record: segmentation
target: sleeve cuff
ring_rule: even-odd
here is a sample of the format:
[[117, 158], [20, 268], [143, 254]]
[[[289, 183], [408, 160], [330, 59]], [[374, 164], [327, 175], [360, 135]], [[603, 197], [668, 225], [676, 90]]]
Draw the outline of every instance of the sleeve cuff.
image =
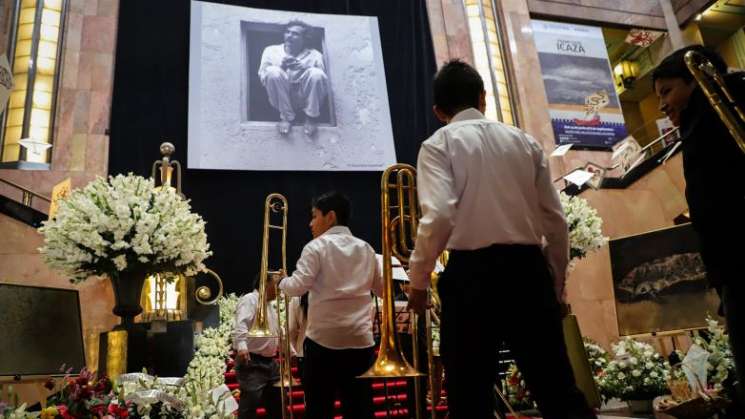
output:
[[238, 351], [247, 350], [247, 345], [245, 341], [243, 340], [241, 340], [237, 342], [236, 348]]

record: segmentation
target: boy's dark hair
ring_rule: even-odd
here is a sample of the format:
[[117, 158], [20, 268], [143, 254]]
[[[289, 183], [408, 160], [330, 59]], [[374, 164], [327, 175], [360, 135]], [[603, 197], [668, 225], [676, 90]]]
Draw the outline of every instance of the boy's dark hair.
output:
[[259, 289], [260, 281], [260, 272], [254, 275], [252, 285], [250, 289], [251, 289], [251, 293], [252, 292]]
[[684, 58], [685, 54], [689, 51], [695, 51], [705, 56], [713, 65], [718, 72], [723, 73], [727, 72], [727, 66], [724, 60], [717, 52], [710, 48], [700, 45], [694, 45], [679, 49], [666, 57], [662, 61], [653, 71], [652, 76], [653, 84], [656, 80], [666, 78], [682, 78], [687, 84], [693, 80], [693, 76], [686, 65]]
[[454, 59], [445, 63], [438, 71], [435, 75], [433, 82], [434, 102], [438, 109], [449, 116], [453, 116], [461, 110], [473, 107], [478, 109], [481, 95], [484, 91], [484, 84], [482, 79], [478, 72], [472, 67], [466, 63], [458, 59]]
[[315, 198], [312, 203], [312, 207], [318, 209], [325, 216], [331, 209], [335, 212], [337, 220], [337, 224], [343, 226], [348, 226], [349, 221], [351, 214], [351, 204], [349, 199], [344, 195], [335, 191], [331, 191], [323, 194]]

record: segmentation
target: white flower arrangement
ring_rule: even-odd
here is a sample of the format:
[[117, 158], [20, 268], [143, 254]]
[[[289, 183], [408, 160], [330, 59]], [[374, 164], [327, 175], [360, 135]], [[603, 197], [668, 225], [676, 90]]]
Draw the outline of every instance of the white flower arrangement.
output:
[[211, 389], [224, 383], [224, 374], [226, 370], [226, 363], [231, 347], [231, 338], [235, 324], [235, 315], [239, 299], [235, 294], [228, 294], [218, 300], [220, 315], [220, 326], [206, 329], [196, 340], [197, 349], [193, 358], [188, 367], [185, 378], [187, 382], [197, 382], [207, 389]]
[[40, 414], [37, 412], [26, 412], [27, 406], [25, 402], [17, 408], [8, 406], [0, 402], [0, 419], [25, 419], [38, 418]]
[[[143, 390], [154, 389], [161, 390], [175, 397], [181, 404], [181, 416], [193, 419], [234, 419], [233, 413], [221, 410], [221, 402], [223, 398], [230, 397], [230, 393], [224, 394], [221, 399], [215, 400], [212, 394], [213, 390], [225, 384], [226, 362], [228, 358], [231, 345], [231, 338], [235, 322], [235, 314], [239, 298], [234, 294], [227, 294], [218, 300], [220, 321], [219, 326], [205, 329], [196, 341], [197, 349], [193, 358], [189, 365], [182, 384], [177, 387], [160, 385], [157, 383], [149, 385], [141, 380], [136, 382], [127, 383], [128, 387], [123, 387], [122, 393], [126, 395]], [[141, 409], [147, 410], [149, 406], [142, 406]]]
[[608, 364], [597, 379], [601, 394], [605, 400], [616, 398], [623, 400], [650, 400], [657, 396], [668, 393], [667, 380], [670, 374], [670, 367], [667, 361], [649, 344], [637, 341], [630, 338], [626, 338], [611, 346], [614, 357]]
[[44, 236], [45, 244], [40, 250], [49, 266], [69, 276], [72, 282], [80, 282], [94, 275], [116, 276], [123, 271], [144, 271], [150, 273], [181, 273], [190, 276], [205, 269], [203, 262], [211, 254], [205, 231], [205, 221], [197, 214], [192, 212], [188, 201], [179, 196], [175, 189], [168, 187], [155, 189], [153, 180], [131, 174], [112, 176], [107, 179], [99, 177], [81, 189], [75, 190], [66, 198], [60, 201], [58, 212], [54, 218], [45, 222], [39, 230]]
[[570, 253], [570, 259], [580, 259], [586, 256], [587, 253], [594, 251], [604, 246], [608, 242], [608, 238], [602, 235], [602, 220], [598, 215], [596, 210], [583, 198], [576, 196], [570, 196], [561, 191], [560, 198], [567, 222], [569, 231]]
[[233, 417], [232, 413], [225, 416], [225, 412], [220, 412], [219, 404], [214, 401], [211, 395], [211, 390], [225, 383], [226, 362], [228, 358], [231, 346], [231, 338], [235, 325], [235, 315], [239, 299], [237, 295], [231, 293], [223, 296], [218, 300], [220, 321], [218, 327], [205, 329], [197, 341], [197, 350], [194, 357], [188, 367], [185, 377], [186, 384], [181, 388], [178, 394], [179, 398], [185, 402], [186, 406], [187, 417], [196, 419], [203, 418], [229, 419]]

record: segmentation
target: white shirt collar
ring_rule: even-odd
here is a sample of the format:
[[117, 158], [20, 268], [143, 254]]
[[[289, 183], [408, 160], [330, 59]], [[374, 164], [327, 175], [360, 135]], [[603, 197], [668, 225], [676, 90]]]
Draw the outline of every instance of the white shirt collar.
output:
[[486, 117], [478, 110], [474, 108], [468, 108], [461, 111], [452, 117], [449, 123], [453, 123], [467, 120], [478, 119], [485, 119]]
[[328, 229], [328, 230], [321, 234], [321, 235], [332, 234], [345, 234], [350, 235], [352, 234], [350, 229], [346, 226], [337, 225]]

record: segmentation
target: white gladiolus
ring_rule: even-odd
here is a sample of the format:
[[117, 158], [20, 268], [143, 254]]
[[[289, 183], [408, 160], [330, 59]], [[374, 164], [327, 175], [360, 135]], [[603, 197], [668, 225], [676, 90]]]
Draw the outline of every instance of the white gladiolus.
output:
[[602, 220], [598, 215], [596, 210], [590, 206], [586, 200], [577, 196], [570, 196], [561, 191], [560, 198], [567, 222], [569, 231], [570, 255], [571, 259], [580, 259], [590, 252], [599, 249], [607, 243], [608, 238], [602, 235]]
[[44, 234], [45, 244], [40, 250], [49, 266], [69, 276], [72, 282], [80, 282], [94, 275], [112, 275], [125, 270], [136, 270], [181, 273], [189, 276], [205, 269], [203, 262], [211, 253], [204, 228], [206, 223], [199, 215], [192, 212], [188, 201], [181, 198], [173, 188], [154, 189], [153, 180], [129, 174], [96, 179], [83, 188], [72, 192], [69, 196], [61, 201], [58, 212], [52, 220], [46, 221], [39, 231]]

